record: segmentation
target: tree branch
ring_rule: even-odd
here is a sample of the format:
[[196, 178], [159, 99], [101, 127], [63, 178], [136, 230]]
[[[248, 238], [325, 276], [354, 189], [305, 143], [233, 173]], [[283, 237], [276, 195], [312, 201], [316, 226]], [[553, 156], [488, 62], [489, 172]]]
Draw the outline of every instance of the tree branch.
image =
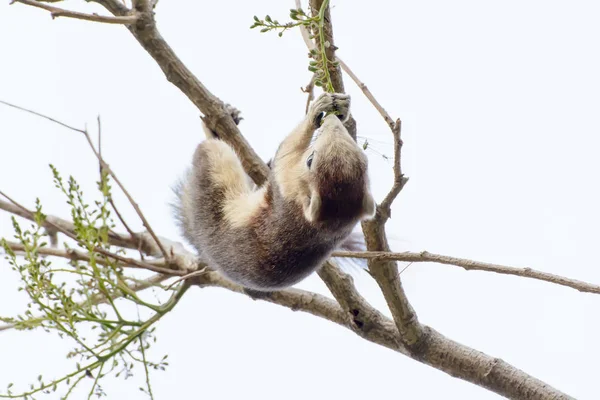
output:
[[[402, 287], [396, 263], [388, 261], [379, 261], [369, 260], [369, 270], [379, 285], [396, 323], [403, 344], [409, 349], [418, 344], [422, 335], [422, 328], [415, 313], [406, 296]], [[388, 251], [389, 249], [384, 227], [388, 213], [378, 205], [376, 216], [373, 220], [362, 222], [363, 231], [368, 251]], [[325, 11], [325, 39], [331, 44], [327, 49], [327, 57], [331, 60], [335, 59], [335, 46], [333, 40], [333, 32], [329, 7]], [[340, 67], [336, 67], [329, 72], [336, 92], [344, 92], [343, 80]], [[401, 147], [400, 134], [400, 124], [397, 124], [397, 128], [394, 134], [395, 142], [395, 173], [400, 172], [400, 151]], [[324, 0], [310, 0], [313, 17], [320, 9]], [[402, 187], [397, 188], [395, 183], [387, 197], [391, 203]], [[354, 135], [356, 139], [356, 130], [354, 130]]]
[[[353, 297], [356, 293], [352, 283], [352, 278], [344, 274], [330, 263], [321, 270], [319, 274], [337, 276], [326, 281], [337, 281], [340, 286], [330, 287], [331, 291], [338, 294], [351, 292], [353, 296], [343, 296], [345, 304], [349, 306], [347, 311], [336, 302], [318, 294], [296, 289], [290, 289], [272, 293], [259, 299], [288, 308], [294, 311], [302, 311], [333, 322], [354, 332], [365, 339], [410, 357], [441, 370], [453, 376], [461, 378], [491, 390], [508, 398], [531, 399], [571, 399], [569, 397], [546, 384], [530, 376], [500, 359], [492, 357], [446, 338], [431, 328], [424, 326], [425, 345], [418, 356], [402, 345], [395, 324], [372, 307], [359, 295]], [[227, 280], [217, 272], [210, 271], [189, 281], [200, 287], [217, 287], [245, 295], [244, 288]], [[179, 247], [176, 259], [182, 262], [181, 266], [193, 264], [195, 256]], [[164, 276], [156, 275], [149, 279], [155, 282], [160, 281]], [[153, 285], [140, 283], [140, 289]], [[7, 326], [1, 326], [0, 331], [11, 328]], [[131, 285], [132, 291], [137, 289]], [[99, 303], [105, 299], [99, 298]]]
[[[507, 363], [479, 352], [448, 339], [426, 326], [419, 323], [402, 289], [396, 264], [389, 260], [369, 260], [369, 269], [379, 284], [394, 318], [394, 322], [378, 314], [361, 325], [355, 321], [353, 304], [360, 306], [359, 315], [362, 309], [368, 311], [368, 304], [361, 298], [355, 296], [356, 289], [351, 289], [352, 283], [342, 275], [338, 276], [335, 267], [326, 267], [319, 273], [342, 306], [333, 301], [318, 295], [295, 290], [286, 290], [265, 296], [262, 300], [308, 312], [364, 334], [366, 339], [408, 355], [412, 358], [452, 375], [489, 389], [506, 397], [534, 399], [569, 398], [550, 386], [528, 375]], [[210, 93], [183, 64], [160, 35], [155, 24], [151, 2], [145, 1], [135, 2], [135, 10], [138, 15], [137, 23], [126, 26], [160, 66], [168, 80], [177, 86], [205, 115], [210, 128], [216, 131], [220, 138], [232, 146], [243, 161], [244, 168], [258, 185], [263, 182], [267, 174], [267, 168], [241, 135], [237, 127], [224, 108], [223, 102]], [[363, 224], [368, 250], [389, 251], [384, 228], [385, 219], [377, 218], [369, 224]], [[209, 272], [193, 278], [193, 282], [200, 286], [215, 286], [242, 293], [242, 288], [226, 280], [216, 272]], [[130, 10], [116, 0], [92, 0], [103, 5], [116, 16], [129, 16]], [[326, 12], [326, 34], [331, 45], [329, 49], [332, 61], [335, 50], [330, 14]], [[335, 91], [344, 92], [340, 68], [335, 68], [331, 73]], [[175, 266], [184, 261], [194, 262], [178, 249], [172, 251]], [[314, 9], [318, 10], [321, 2], [317, 0], [311, 0]], [[356, 133], [355, 125], [348, 130]], [[382, 213], [378, 206], [378, 214]]]
[[[207, 89], [182, 62], [158, 31], [154, 17], [152, 6], [148, 1], [137, 1], [135, 5], [139, 18], [135, 25], [126, 26], [142, 46], [157, 63], [169, 81], [182, 91], [199, 110], [205, 115], [204, 120], [208, 127], [216, 132], [220, 139], [232, 146], [241, 159], [243, 167], [256, 184], [260, 185], [265, 181], [269, 171], [266, 165], [242, 135], [239, 129], [225, 108], [224, 103]], [[123, 16], [129, 12], [127, 8], [115, 0], [90, 0], [103, 6], [116, 16]]]
[[[99, 151], [97, 151], [86, 128], [82, 130], [82, 129], [75, 128], [41, 113], [6, 102], [0, 101], [3, 104], [38, 116], [77, 132], [83, 134], [92, 151], [98, 160], [100, 165], [101, 173], [103, 169], [111, 176], [125, 195], [137, 214], [150, 235], [154, 239], [164, 258], [168, 260], [169, 259], [169, 255], [157, 237], [148, 221], [145, 217], [139, 206], [135, 201], [110, 167], [104, 160]], [[111, 199], [109, 199], [110, 204], [112, 205], [121, 221], [127, 229], [131, 233], [130, 229], [121, 217], [120, 213], [116, 209]], [[100, 138], [101, 128], [100, 119], [98, 118], [99, 136]]]
[[342, 257], [366, 259], [379, 260], [390, 260], [406, 262], [429, 262], [457, 266], [469, 271], [483, 271], [516, 276], [534, 279], [572, 288], [582, 292], [600, 294], [600, 286], [582, 281], [536, 270], [526, 267], [522, 268], [482, 262], [431, 253], [425, 251], [421, 252], [403, 252], [397, 253], [393, 252], [373, 251], [360, 252], [344, 251], [333, 252], [332, 257]]
[[[186, 274], [187, 270], [180, 270], [169, 268], [169, 264], [163, 260], [144, 262], [125, 257], [110, 252], [104, 251], [103, 255], [114, 259], [123, 263], [122, 267], [128, 267], [133, 268], [144, 269], [170, 276], [182, 276]], [[44, 247], [37, 249], [37, 253], [43, 255], [64, 258], [75, 261], [91, 262], [89, 255], [81, 251], [73, 249], [60, 249]], [[27, 250], [22, 244], [10, 241], [5, 241], [11, 249], [18, 252]], [[108, 265], [109, 263], [101, 259], [95, 261], [101, 265]]]
[[[134, 259], [121, 256], [110, 252], [100, 247], [96, 246], [93, 250], [99, 253], [118, 261], [120, 261], [130, 266], [157, 272], [166, 272], [166, 270], [159, 269], [151, 264], [143, 261], [138, 261]], [[0, 196], [4, 197], [20, 210], [23, 214], [27, 216], [27, 219], [34, 220], [34, 213], [10, 198], [10, 197], [1, 191], [0, 192]], [[55, 225], [47, 219], [46, 221], [50, 226], [51, 228], [59, 231], [75, 241], [78, 242], [78, 240], [74, 228], [73, 231], [65, 229], [59, 225]], [[172, 271], [172, 274], [177, 275], [184, 275], [186, 271]]]
[[[115, 246], [136, 250], [141, 250], [147, 255], [154, 257], [158, 257], [162, 254], [147, 232], [137, 233], [135, 239], [128, 236], [110, 231], [108, 235], [109, 243]], [[59, 231], [72, 238], [75, 233], [75, 228], [72, 223], [64, 219], [51, 215], [47, 215], [43, 225], [46, 230], [51, 231]], [[20, 207], [0, 199], [0, 209], [29, 220], [34, 221], [32, 212], [23, 207]]]
[[112, 16], [103, 16], [95, 14], [87, 14], [63, 9], [45, 4], [43, 2], [32, 0], [12, 0], [11, 4], [16, 3], [20, 3], [49, 11], [52, 18], [64, 17], [111, 24], [118, 24], [127, 25], [135, 23], [138, 18], [134, 15], [120, 16], [116, 17]]
[[[260, 300], [283, 306], [296, 311], [302, 311], [328, 320], [351, 330], [361, 337], [372, 342], [386, 347], [455, 376], [487, 388], [502, 395], [513, 398], [544, 399], [552, 398], [565, 399], [569, 397], [501, 360], [483, 354], [446, 338], [427, 326], [423, 326], [423, 339], [417, 351], [412, 347], [406, 347], [400, 339], [396, 325], [373, 307], [357, 292], [352, 282], [352, 278], [328, 262], [318, 273], [341, 304], [315, 293], [292, 289], [271, 293]], [[151, 265], [160, 268], [173, 267], [176, 271], [169, 270], [167, 275], [156, 275], [149, 279], [154, 282], [192, 270], [197, 264], [195, 256], [181, 246], [171, 242], [170, 246], [173, 256], [169, 265], [163, 264], [165, 260], [154, 260]], [[201, 275], [190, 279], [190, 283], [203, 287], [207, 286], [220, 287], [237, 293], [244, 294], [243, 288], [227, 280], [216, 272], [210, 271]], [[42, 248], [39, 253], [69, 259], [75, 258], [85, 261], [88, 257], [81, 252]], [[132, 290], [141, 290], [152, 285], [151, 281], [147, 283], [142, 282], [137, 288], [132, 286]], [[11, 243], [11, 248], [18, 250], [22, 249], [19, 244]], [[60, 220], [56, 217], [48, 216], [47, 219]], [[106, 300], [100, 297], [96, 300], [101, 302]], [[1, 331], [9, 328], [0, 326]], [[129, 245], [135, 244], [129, 241]]]

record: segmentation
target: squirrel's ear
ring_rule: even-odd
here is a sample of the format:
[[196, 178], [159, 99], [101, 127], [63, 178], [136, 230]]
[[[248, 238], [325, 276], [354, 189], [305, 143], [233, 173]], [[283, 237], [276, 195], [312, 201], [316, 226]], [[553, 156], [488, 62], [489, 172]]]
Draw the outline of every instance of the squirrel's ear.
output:
[[320, 196], [317, 191], [311, 190], [311, 197], [305, 202], [304, 207], [304, 214], [306, 219], [310, 222], [315, 222], [318, 218], [320, 214], [321, 208], [321, 200]]
[[366, 190], [363, 200], [363, 215], [362, 219], [365, 220], [371, 219], [375, 216], [376, 210], [376, 206], [375, 201], [369, 189]]

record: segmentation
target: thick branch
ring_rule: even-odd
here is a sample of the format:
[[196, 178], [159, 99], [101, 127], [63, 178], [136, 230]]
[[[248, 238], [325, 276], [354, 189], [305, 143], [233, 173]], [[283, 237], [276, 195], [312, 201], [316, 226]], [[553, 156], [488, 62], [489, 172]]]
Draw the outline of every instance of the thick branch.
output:
[[[369, 270], [379, 286], [395, 321], [403, 343], [405, 346], [413, 351], [417, 351], [423, 338], [423, 328], [403, 289], [396, 261], [373, 259], [369, 259], [368, 264]], [[377, 217], [374, 220], [362, 222], [363, 230], [368, 251], [389, 251], [389, 247], [384, 225]]]
[[[505, 362], [474, 350], [446, 338], [427, 326], [422, 327], [424, 332], [418, 350], [405, 347], [400, 340], [396, 324], [368, 304], [357, 292], [352, 282], [352, 278], [342, 272], [332, 264], [326, 264], [319, 273], [341, 305], [319, 294], [292, 289], [273, 293], [260, 299], [289, 308], [295, 311], [302, 311], [328, 320], [351, 330], [365, 339], [403, 354], [441, 370], [451, 375], [487, 388], [501, 395], [511, 398], [536, 399], [570, 399], [566, 395]], [[174, 268], [179, 271], [191, 271], [197, 263], [195, 256], [173, 242], [163, 239], [163, 243], [168, 243], [173, 255], [170, 265], [161, 260], [151, 261], [154, 266], [162, 268]], [[216, 272], [210, 271], [190, 280], [193, 284], [203, 287], [210, 286], [223, 288], [240, 294], [244, 293], [243, 288], [227, 280]], [[83, 253], [44, 248], [39, 253], [70, 259], [74, 257], [85, 261], [87, 256]], [[131, 286], [132, 290], [141, 290], [167, 278], [171, 275], [155, 275], [146, 283]], [[60, 221], [58, 217], [48, 216], [47, 219]], [[19, 250], [18, 244], [12, 244], [14, 249]], [[106, 299], [98, 297], [99, 304]], [[0, 331], [9, 328], [0, 326]], [[148, 235], [147, 241], [152, 241]]]
[[573, 288], [581, 292], [600, 294], [600, 285], [596, 285], [582, 281], [536, 270], [527, 267], [520, 268], [476, 261], [431, 253], [424, 251], [419, 253], [413, 252], [403, 252], [399, 253], [378, 251], [357, 252], [343, 251], [332, 253], [332, 257], [345, 257], [378, 260], [388, 260], [408, 262], [431, 262], [457, 266], [469, 271], [473, 270], [484, 271], [529, 278], [543, 281]]
[[[210, 128], [216, 132], [220, 139], [231, 145], [239, 156], [246, 171], [257, 184], [264, 183], [268, 174], [268, 168], [242, 135], [239, 129], [225, 108], [224, 103], [207, 89], [182, 62], [163, 38], [157, 29], [150, 3], [146, 2], [137, 2], [136, 7], [139, 17], [137, 23], [127, 27], [142, 46], [158, 64], [168, 80], [181, 90], [200, 111], [205, 115], [204, 120]], [[91, 0], [102, 5], [115, 15], [120, 16], [126, 15], [129, 10], [120, 3], [113, 0]]]

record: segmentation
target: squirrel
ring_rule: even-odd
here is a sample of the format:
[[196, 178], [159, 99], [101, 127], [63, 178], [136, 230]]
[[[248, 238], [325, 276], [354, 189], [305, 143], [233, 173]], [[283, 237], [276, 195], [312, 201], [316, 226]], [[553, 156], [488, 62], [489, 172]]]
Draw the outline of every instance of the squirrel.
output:
[[[344, 94], [324, 93], [313, 102], [303, 121], [283, 140], [269, 164], [270, 172], [267, 180], [261, 187], [256, 187], [244, 170], [234, 150], [203, 123], [206, 139], [198, 145], [193, 156], [192, 165], [176, 189], [177, 201], [175, 213], [184, 237], [195, 247], [203, 261], [232, 281], [242, 286], [250, 293], [272, 292], [292, 286], [301, 281], [318, 269], [327, 258], [349, 238], [354, 227], [362, 220], [373, 218], [375, 214], [375, 202], [370, 189], [367, 158], [361, 147], [354, 141], [343, 124], [349, 117], [350, 97]], [[241, 118], [235, 109], [231, 114], [237, 124]]]

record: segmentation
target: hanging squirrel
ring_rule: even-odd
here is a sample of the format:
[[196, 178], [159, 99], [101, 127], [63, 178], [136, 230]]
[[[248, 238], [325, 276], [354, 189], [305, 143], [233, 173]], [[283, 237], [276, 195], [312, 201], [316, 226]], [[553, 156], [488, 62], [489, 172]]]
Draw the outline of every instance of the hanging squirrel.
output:
[[[207, 140], [199, 144], [193, 156], [192, 166], [176, 190], [178, 201], [175, 212], [184, 236], [196, 249], [207, 264], [230, 280], [254, 292], [267, 292], [279, 290], [296, 284], [318, 269], [325, 260], [349, 238], [353, 229], [360, 220], [372, 218], [375, 213], [375, 203], [370, 190], [367, 157], [342, 124], [349, 116], [350, 96], [343, 94], [324, 93], [313, 102], [305, 118], [282, 142], [270, 164], [270, 173], [266, 182], [259, 188], [255, 188], [233, 149], [204, 125]], [[240, 119], [236, 110], [231, 115], [238, 124]], [[320, 130], [314, 140], [313, 136], [316, 130]]]

